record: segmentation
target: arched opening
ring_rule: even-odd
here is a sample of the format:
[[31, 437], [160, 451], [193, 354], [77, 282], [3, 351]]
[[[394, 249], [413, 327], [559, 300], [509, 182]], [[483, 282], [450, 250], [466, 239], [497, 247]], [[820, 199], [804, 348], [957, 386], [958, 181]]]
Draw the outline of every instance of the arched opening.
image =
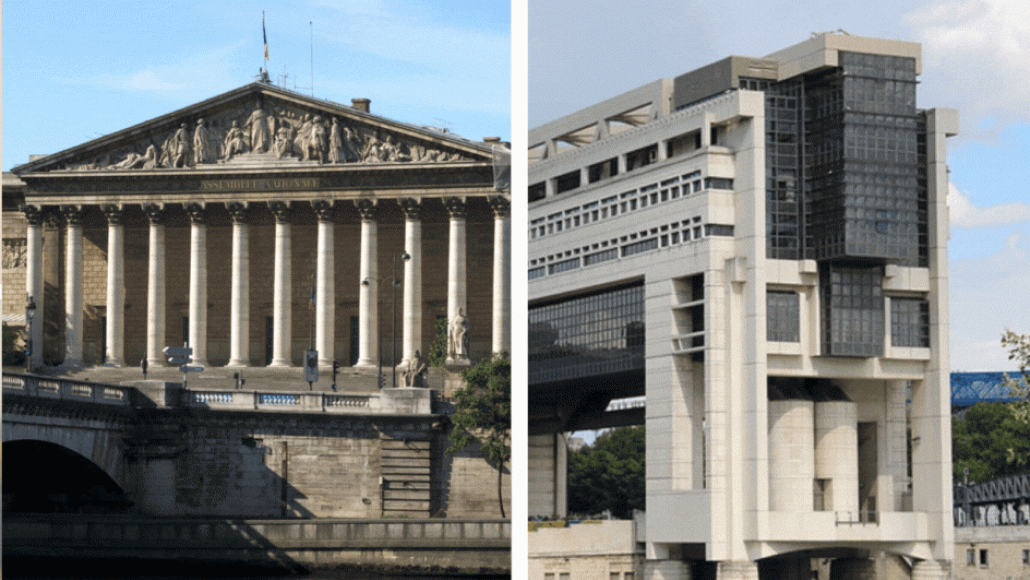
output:
[[4, 513], [23, 512], [47, 513], [60, 512], [99, 513], [123, 512], [131, 505], [120, 486], [100, 468], [82, 455], [56, 444], [34, 440], [21, 440], [2, 443], [3, 463], [3, 509]]

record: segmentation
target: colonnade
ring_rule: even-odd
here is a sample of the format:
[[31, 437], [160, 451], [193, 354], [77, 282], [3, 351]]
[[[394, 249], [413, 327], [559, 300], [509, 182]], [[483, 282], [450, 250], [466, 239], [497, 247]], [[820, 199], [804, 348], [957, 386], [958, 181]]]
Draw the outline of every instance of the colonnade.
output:
[[[375, 368], [379, 360], [377, 238], [376, 199], [354, 200], [361, 217], [359, 288], [358, 353], [356, 367]], [[315, 342], [320, 366], [330, 367], [335, 359], [335, 321], [334, 200], [317, 199], [310, 202], [318, 219], [315, 294]], [[249, 366], [250, 302], [249, 266], [250, 262], [248, 210], [251, 202], [226, 203], [232, 222], [230, 337], [228, 367]], [[289, 367], [291, 363], [291, 201], [266, 202], [275, 219], [272, 367]], [[398, 200], [404, 213], [403, 306], [402, 364], [411, 359], [422, 346], [421, 310], [422, 304], [421, 199], [403, 198]], [[144, 204], [149, 224], [146, 353], [148, 365], [165, 365], [166, 291], [165, 204]], [[59, 206], [66, 223], [65, 295], [65, 366], [75, 367], [83, 365], [83, 205]], [[192, 348], [194, 365], [207, 365], [207, 212], [204, 202], [183, 204], [190, 221], [189, 294], [189, 343]], [[122, 205], [101, 205], [108, 222], [107, 275], [106, 365], [124, 365], [125, 261]], [[502, 196], [490, 197], [494, 218], [494, 237], [491, 346], [494, 353], [510, 350], [510, 200]], [[466, 199], [449, 196], [443, 199], [449, 213], [448, 320], [466, 310]], [[27, 204], [27, 261], [26, 290], [43, 312], [42, 239], [42, 208]], [[31, 328], [33, 365], [42, 366], [43, 323]], [[468, 360], [448, 361], [460, 364]]]

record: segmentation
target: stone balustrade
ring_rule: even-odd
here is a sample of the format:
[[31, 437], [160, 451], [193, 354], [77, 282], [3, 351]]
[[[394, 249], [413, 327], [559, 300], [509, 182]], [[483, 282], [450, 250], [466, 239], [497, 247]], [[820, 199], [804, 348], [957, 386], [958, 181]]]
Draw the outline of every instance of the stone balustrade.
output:
[[282, 391], [270, 392], [228, 389], [183, 389], [179, 384], [160, 381], [138, 381], [131, 386], [105, 384], [16, 373], [5, 373], [3, 377], [3, 395], [16, 395], [131, 407], [148, 406], [154, 403], [161, 407], [184, 407], [197, 409], [282, 412], [295, 413], [328, 413], [354, 415], [432, 415], [432, 390], [417, 388], [395, 388], [367, 394], [345, 394], [297, 391]]

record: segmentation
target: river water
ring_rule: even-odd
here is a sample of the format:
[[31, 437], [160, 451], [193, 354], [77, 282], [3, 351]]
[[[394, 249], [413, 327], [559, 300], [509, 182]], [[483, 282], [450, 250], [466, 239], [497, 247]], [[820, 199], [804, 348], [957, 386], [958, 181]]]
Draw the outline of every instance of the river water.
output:
[[386, 573], [366, 570], [348, 569], [334, 569], [318, 570], [305, 574], [290, 574], [286, 572], [250, 567], [225, 565], [205, 566], [194, 564], [161, 563], [127, 560], [82, 560], [55, 558], [39, 559], [17, 558], [3, 558], [2, 574], [5, 580], [124, 580], [132, 579], [149, 580], [270, 580], [287, 578], [294, 580], [493, 580], [509, 579], [510, 575], [489, 574], [485, 575], [456, 574], [445, 571], [406, 571], [402, 573]]

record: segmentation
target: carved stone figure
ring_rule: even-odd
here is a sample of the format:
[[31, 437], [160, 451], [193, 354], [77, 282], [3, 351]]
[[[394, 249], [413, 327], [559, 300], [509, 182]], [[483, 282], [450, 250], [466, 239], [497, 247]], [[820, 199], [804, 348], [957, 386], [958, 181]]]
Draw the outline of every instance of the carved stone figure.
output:
[[341, 156], [344, 144], [338, 117], [333, 117], [329, 140], [328, 159], [330, 163], [339, 163], [341, 160]]
[[325, 129], [320, 116], [316, 116], [312, 121], [309, 131], [307, 143], [308, 158], [324, 163], [327, 157], [327, 145]]
[[304, 161], [308, 159], [308, 141], [310, 136], [311, 128], [313, 123], [310, 114], [305, 114], [294, 141], [294, 152]]
[[468, 318], [464, 316], [463, 309], [459, 308], [456, 314], [450, 321], [449, 326], [448, 359], [468, 359], [468, 337], [469, 323]]
[[345, 125], [343, 128], [343, 157], [346, 162], [354, 162], [362, 160], [360, 155], [361, 147], [357, 134], [351, 127]]
[[203, 118], [199, 118], [193, 137], [193, 142], [194, 164], [202, 164], [211, 162], [218, 157], [218, 152], [212, 148], [213, 132], [206, 127]]
[[362, 161], [366, 163], [377, 163], [383, 161], [385, 155], [382, 142], [378, 139], [377, 132], [373, 131], [369, 136], [362, 157]]
[[224, 160], [228, 161], [234, 155], [246, 152], [246, 145], [243, 131], [238, 127], [238, 123], [234, 120], [226, 135], [225, 142], [225, 153]]
[[189, 163], [189, 158], [190, 140], [186, 123], [182, 123], [179, 128], [175, 133], [170, 144], [172, 149], [171, 166], [175, 168], [186, 167]]
[[248, 119], [244, 126], [249, 132], [251, 151], [255, 153], [262, 153], [267, 151], [271, 143], [267, 116], [261, 107], [257, 106]]
[[27, 238], [5, 238], [3, 242], [2, 266], [4, 269], [17, 268], [22, 268], [26, 266], [27, 246]]
[[290, 154], [292, 141], [290, 129], [288, 125], [284, 124], [277, 129], [274, 145], [274, 151], [278, 159], [282, 159]]
[[131, 151], [124, 160], [114, 165], [114, 169], [135, 169], [139, 168], [146, 169], [152, 169], [157, 167], [158, 159], [157, 148], [151, 143], [143, 156]]
[[409, 360], [407, 369], [403, 372], [403, 379], [406, 387], [425, 387], [424, 375], [428, 369], [428, 365], [423, 360], [420, 353], [417, 349], [414, 356]]

